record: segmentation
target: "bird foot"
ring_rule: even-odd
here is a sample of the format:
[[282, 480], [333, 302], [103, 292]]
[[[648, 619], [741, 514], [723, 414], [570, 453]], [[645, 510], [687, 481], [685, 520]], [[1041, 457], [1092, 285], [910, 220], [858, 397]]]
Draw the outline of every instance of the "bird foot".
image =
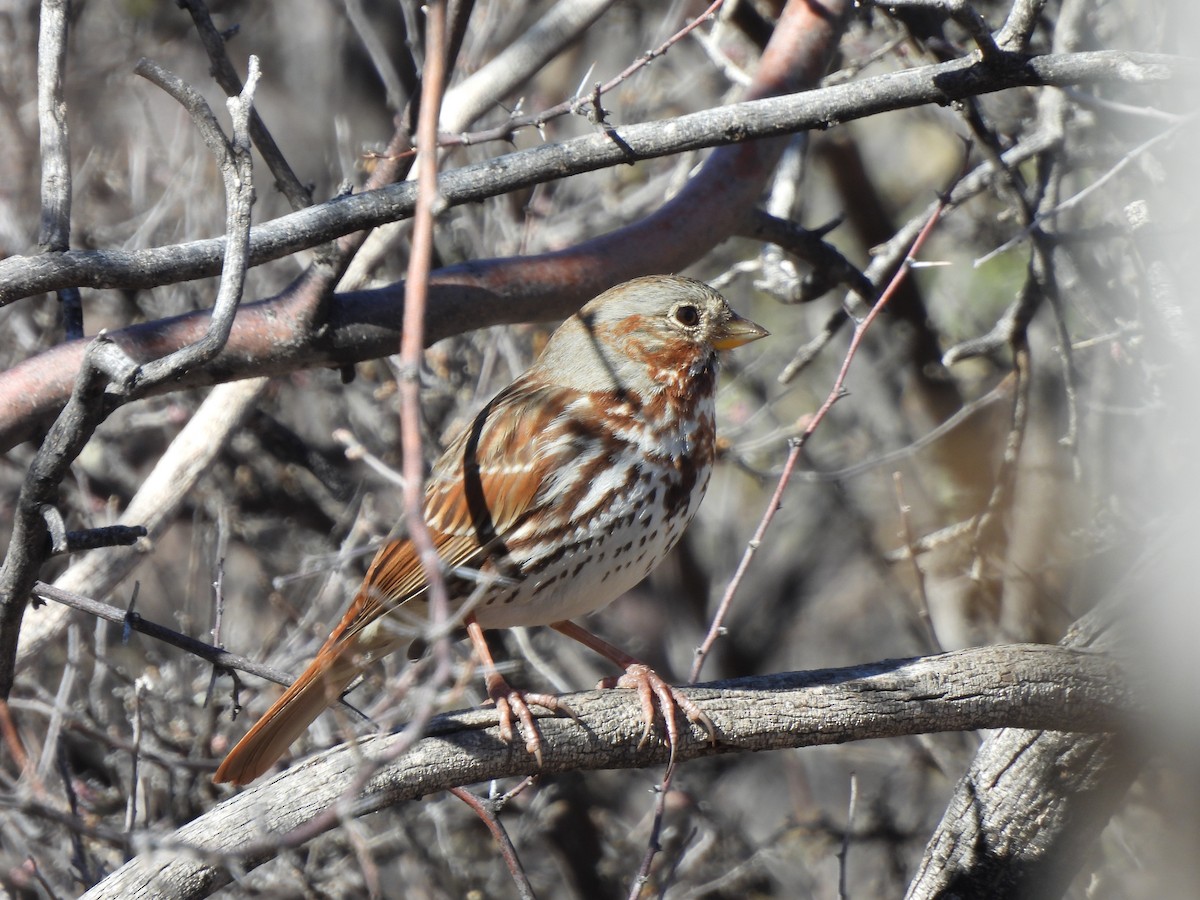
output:
[[717, 736], [716, 727], [709, 716], [693, 701], [678, 689], [670, 685], [648, 666], [642, 663], [633, 663], [627, 666], [625, 674], [616, 679], [608, 678], [601, 681], [598, 688], [622, 688], [636, 690], [640, 699], [644, 729], [638, 747], [643, 747], [651, 735], [656, 715], [661, 713], [666, 730], [667, 741], [673, 757], [679, 743], [679, 733], [675, 715], [675, 709], [681, 710], [690, 722], [699, 725], [707, 731], [711, 743], [715, 747]]
[[496, 707], [499, 717], [500, 737], [510, 745], [514, 740], [514, 717], [520, 734], [524, 738], [526, 750], [534, 757], [540, 769], [542, 762], [542, 738], [530, 706], [537, 706], [556, 714], [564, 714], [578, 721], [578, 717], [565, 702], [552, 695], [526, 692], [513, 688], [499, 674], [487, 680], [487, 689], [490, 700]]

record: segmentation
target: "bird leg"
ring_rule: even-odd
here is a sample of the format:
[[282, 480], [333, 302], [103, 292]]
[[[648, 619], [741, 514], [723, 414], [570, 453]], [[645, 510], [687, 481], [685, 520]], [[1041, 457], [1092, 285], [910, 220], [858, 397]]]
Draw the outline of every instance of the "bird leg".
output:
[[465, 623], [470, 640], [481, 663], [487, 692], [498, 712], [501, 738], [507, 743], [512, 743], [514, 737], [513, 722], [515, 714], [520, 732], [525, 738], [525, 748], [535, 759], [540, 768], [542, 764], [542, 746], [541, 735], [529, 705], [541, 706], [553, 713], [563, 713], [575, 719], [575, 713], [564, 703], [553, 695], [523, 692], [511, 687], [497, 670], [482, 629], [472, 613], [465, 618]]
[[674, 714], [676, 708], [682, 710], [690, 722], [700, 725], [707, 731], [712, 745], [716, 745], [717, 731], [710, 717], [693, 701], [681, 691], [671, 686], [648, 665], [574, 623], [569, 621], [553, 622], [550, 627], [590, 648], [625, 670], [625, 674], [617, 679], [605, 679], [600, 684], [600, 688], [617, 687], [637, 690], [642, 707], [644, 730], [639, 745], [639, 750], [650, 737], [656, 714], [656, 703], [665, 724], [668, 744], [673, 756], [679, 744], [679, 734]]

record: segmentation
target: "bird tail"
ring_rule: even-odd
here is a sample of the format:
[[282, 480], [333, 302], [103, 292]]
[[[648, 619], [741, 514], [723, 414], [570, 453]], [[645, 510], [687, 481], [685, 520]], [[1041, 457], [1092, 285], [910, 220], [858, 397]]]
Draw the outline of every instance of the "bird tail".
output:
[[343, 652], [324, 658], [320, 654], [226, 756], [213, 777], [213, 783], [248, 784], [268, 770], [307, 729], [320, 713], [337, 701], [343, 691], [362, 670], [352, 653]]

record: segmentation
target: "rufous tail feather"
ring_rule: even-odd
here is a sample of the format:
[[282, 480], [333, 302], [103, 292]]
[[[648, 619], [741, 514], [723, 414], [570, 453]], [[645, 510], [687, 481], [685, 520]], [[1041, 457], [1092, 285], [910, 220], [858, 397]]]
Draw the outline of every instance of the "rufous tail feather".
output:
[[227, 755], [213, 777], [214, 783], [248, 784], [272, 767], [295, 740], [299, 738], [323, 711], [337, 701], [341, 693], [362, 670], [349, 655], [342, 653], [331, 659], [321, 659], [320, 654]]

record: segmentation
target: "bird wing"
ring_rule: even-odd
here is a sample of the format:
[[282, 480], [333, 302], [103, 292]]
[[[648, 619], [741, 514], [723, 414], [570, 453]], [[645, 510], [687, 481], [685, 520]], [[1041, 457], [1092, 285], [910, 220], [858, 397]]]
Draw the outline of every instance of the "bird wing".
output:
[[[436, 465], [426, 494], [426, 516], [435, 547], [444, 565], [451, 568], [480, 566], [499, 552], [505, 536], [537, 506], [547, 477], [572, 455], [572, 444], [552, 437], [550, 425], [566, 406], [553, 390], [532, 385], [527, 375], [495, 398], [449, 446]], [[418, 633], [425, 609], [413, 609], [413, 633], [406, 636], [402, 622], [371, 629], [376, 621], [426, 592], [426, 575], [410, 540], [393, 540], [378, 551], [351, 606], [308, 667], [229, 753], [213, 777], [217, 783], [247, 784], [266, 771], [353, 680], [370, 660], [390, 652]]]
[[[433, 468], [426, 493], [425, 515], [435, 550], [446, 569], [477, 568], [505, 554], [504, 539], [537, 507], [547, 479], [570, 459], [574, 451], [572, 441], [563, 441], [552, 427], [570, 402], [566, 391], [531, 383], [528, 373], [491, 401], [451, 443]], [[428, 579], [412, 541], [398, 538], [381, 547], [370, 566], [357, 597], [328, 643], [339, 643], [357, 635], [372, 622], [425, 593]]]

